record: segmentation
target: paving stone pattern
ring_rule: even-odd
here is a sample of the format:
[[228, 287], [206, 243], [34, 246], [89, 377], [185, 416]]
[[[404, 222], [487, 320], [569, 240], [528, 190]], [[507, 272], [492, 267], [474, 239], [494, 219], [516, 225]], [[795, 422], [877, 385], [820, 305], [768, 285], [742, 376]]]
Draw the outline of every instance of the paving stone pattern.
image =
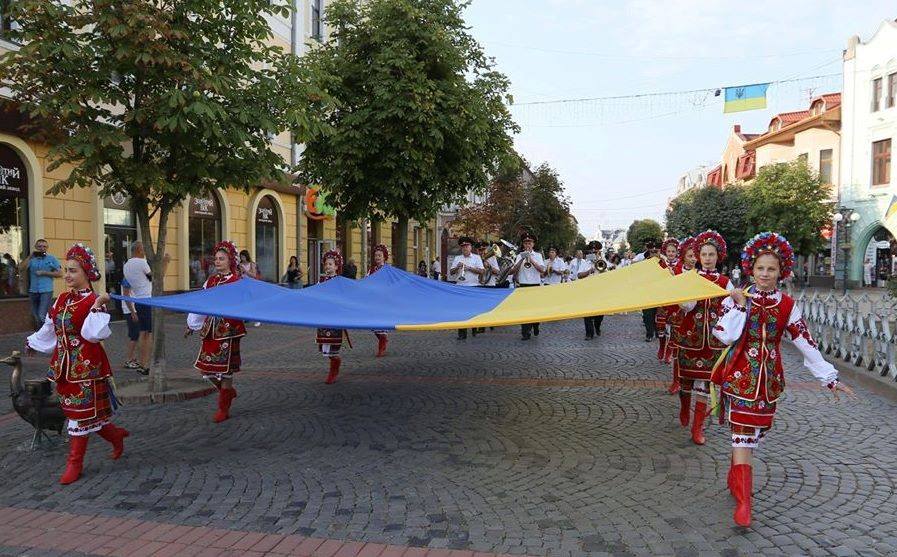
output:
[[[83, 480], [64, 488], [55, 483], [64, 465], [66, 446], [28, 452], [29, 427], [12, 415], [8, 400], [0, 401], [0, 504], [11, 517], [32, 510], [66, 512], [86, 520], [125, 519], [142, 524], [194, 527], [196, 539], [177, 540], [215, 554], [210, 544], [226, 535], [257, 536], [260, 553], [272, 539], [331, 540], [324, 553], [362, 554], [365, 542], [383, 555], [443, 550], [538, 555], [897, 555], [897, 504], [894, 465], [897, 460], [896, 403], [860, 389], [858, 400], [836, 402], [802, 367], [796, 350], [785, 349], [789, 386], [776, 423], [756, 457], [754, 523], [748, 530], [732, 526], [733, 503], [724, 485], [730, 450], [727, 429], [711, 425], [706, 447], [695, 447], [677, 421], [677, 399], [664, 393], [670, 370], [655, 361], [656, 344], [645, 344], [638, 314], [607, 317], [601, 338], [585, 342], [581, 321], [542, 325], [542, 336], [523, 343], [516, 327], [501, 328], [458, 342], [453, 331], [391, 334], [389, 356], [374, 359], [374, 335], [365, 331], [352, 332], [353, 349], [344, 350], [343, 374], [334, 386], [323, 385], [327, 362], [315, 350], [312, 331], [269, 326], [249, 327], [231, 420], [213, 425], [214, 397], [156, 406], [124, 407], [117, 422], [131, 431], [122, 460], [107, 460], [108, 444], [91, 437]], [[174, 373], [190, 373], [198, 339], [180, 340], [181, 319], [168, 328], [168, 361]], [[36, 544], [8, 544], [0, 529], [0, 556], [31, 547], [27, 554], [71, 554]], [[122, 362], [124, 330], [118, 323], [108, 347], [113, 362]], [[21, 345], [22, 336], [0, 337], [0, 354]], [[28, 374], [40, 375], [46, 359], [29, 358]], [[123, 381], [134, 372], [120, 371], [116, 377]], [[153, 546], [159, 555], [172, 549]]]

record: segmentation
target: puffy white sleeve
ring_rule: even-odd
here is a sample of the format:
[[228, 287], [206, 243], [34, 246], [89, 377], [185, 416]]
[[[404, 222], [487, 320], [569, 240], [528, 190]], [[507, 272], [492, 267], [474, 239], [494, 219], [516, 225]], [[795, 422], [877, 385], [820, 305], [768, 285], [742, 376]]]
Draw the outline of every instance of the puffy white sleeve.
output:
[[697, 301], [688, 301], [690, 302], [679, 303], [680, 307], [686, 312], [689, 312], [693, 310], [696, 306], [697, 305]]
[[786, 329], [790, 334], [793, 343], [804, 356], [804, 366], [824, 385], [828, 385], [838, 379], [837, 369], [823, 357], [810, 333], [799, 306], [795, 304], [792, 309]]
[[187, 327], [191, 330], [196, 331], [201, 330], [206, 320], [206, 316], [204, 315], [192, 313], [187, 313]]
[[737, 305], [731, 297], [727, 297], [722, 304], [722, 315], [718, 320], [712, 331], [713, 335], [721, 342], [727, 345], [731, 345], [741, 337], [746, 321], [746, 308]]
[[37, 331], [28, 336], [25, 343], [32, 349], [44, 353], [51, 353], [56, 346], [57, 340], [52, 320], [47, 316], [42, 327]]
[[109, 326], [111, 315], [104, 311], [92, 312], [86, 317], [81, 330], [81, 336], [88, 342], [96, 343], [111, 337], [111, 330]]

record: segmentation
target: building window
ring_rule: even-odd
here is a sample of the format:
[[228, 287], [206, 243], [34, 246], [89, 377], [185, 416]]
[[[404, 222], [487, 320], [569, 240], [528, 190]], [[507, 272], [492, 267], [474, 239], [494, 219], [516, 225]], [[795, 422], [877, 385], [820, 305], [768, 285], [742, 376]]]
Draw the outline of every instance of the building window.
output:
[[888, 74], [887, 87], [886, 107], [889, 108], [893, 107], [895, 104], [895, 96], [897, 96], [897, 73]]
[[261, 279], [270, 282], [279, 282], [279, 267], [278, 263], [279, 249], [279, 228], [278, 215], [275, 205], [275, 200], [269, 195], [265, 195], [260, 200], [255, 214], [256, 223], [255, 242], [256, 260]]
[[872, 166], [872, 185], [886, 185], [890, 183], [891, 143], [891, 139], [884, 140], [873, 142]]
[[319, 41], [323, 41], [322, 3], [323, 5], [323, 0], [312, 0], [311, 4], [312, 30], [312, 38]]
[[18, 275], [18, 265], [26, 255], [29, 248], [28, 227], [28, 180], [25, 164], [16, 152], [7, 145], [0, 145], [0, 298], [19, 296], [27, 293], [27, 281]]
[[819, 176], [821, 181], [825, 184], [832, 184], [832, 162], [833, 150], [831, 149], [820, 150], [819, 157]]
[[214, 246], [221, 241], [222, 232], [220, 207], [216, 195], [210, 193], [205, 196], [191, 198], [188, 214], [189, 283], [189, 288], [198, 288], [203, 286], [207, 277], [214, 272]]
[[877, 78], [873, 80], [872, 87], [872, 99], [871, 108], [872, 112], [880, 111], [881, 107], [882, 87], [882, 78]]

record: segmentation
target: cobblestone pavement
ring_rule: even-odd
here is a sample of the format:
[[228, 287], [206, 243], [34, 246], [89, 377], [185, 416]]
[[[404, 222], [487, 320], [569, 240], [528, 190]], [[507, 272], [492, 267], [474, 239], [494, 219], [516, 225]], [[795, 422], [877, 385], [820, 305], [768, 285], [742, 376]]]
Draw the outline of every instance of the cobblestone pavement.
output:
[[[522, 343], [517, 327], [500, 328], [461, 343], [452, 332], [392, 334], [387, 358], [374, 358], [374, 335], [362, 331], [351, 334], [355, 349], [345, 349], [343, 373], [335, 386], [323, 385], [326, 363], [315, 351], [311, 331], [268, 326], [249, 328], [231, 421], [212, 424], [213, 397], [157, 406], [128, 406], [117, 420], [131, 431], [124, 458], [112, 463], [104, 440], [92, 437], [82, 480], [63, 489], [56, 482], [64, 464], [65, 446], [28, 452], [29, 428], [10, 412], [8, 400], [0, 403], [0, 507], [0, 542], [0, 554], [46, 551], [46, 545], [1, 535], [28, 509], [66, 512], [77, 516], [134, 520], [130, 524], [193, 526], [190, 543], [203, 539], [201, 533], [275, 535], [273, 539], [349, 541], [343, 548], [393, 548], [389, 554], [423, 555], [421, 548], [537, 555], [892, 555], [897, 553], [897, 506], [894, 465], [897, 460], [896, 403], [861, 389], [859, 400], [835, 402], [801, 366], [796, 350], [785, 349], [790, 384], [776, 424], [756, 458], [754, 524], [747, 530], [732, 526], [733, 504], [724, 485], [729, 455], [727, 430], [711, 425], [706, 447], [695, 447], [677, 421], [677, 400], [663, 392], [670, 372], [653, 357], [657, 345], [644, 343], [639, 315], [607, 317], [601, 338], [585, 342], [581, 321], [545, 324], [540, 337]], [[184, 373], [191, 366], [198, 340], [181, 341], [181, 319], [169, 327], [169, 366]], [[108, 348], [114, 362], [123, 361], [120, 324]], [[0, 354], [21, 345], [21, 336], [0, 337]], [[27, 372], [39, 375], [45, 359], [28, 359]], [[207, 541], [206, 554], [222, 553]]]

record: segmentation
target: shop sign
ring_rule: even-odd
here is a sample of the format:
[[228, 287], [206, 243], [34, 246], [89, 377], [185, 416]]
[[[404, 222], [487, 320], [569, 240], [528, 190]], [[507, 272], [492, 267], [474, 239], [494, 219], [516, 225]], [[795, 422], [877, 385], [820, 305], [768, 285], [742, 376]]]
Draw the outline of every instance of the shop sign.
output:
[[305, 213], [308, 218], [314, 220], [329, 220], [334, 218], [336, 214], [335, 209], [326, 204], [326, 194], [320, 191], [319, 187], [315, 186], [310, 186], [306, 188], [305, 199]]
[[259, 203], [256, 212], [256, 223], [261, 224], [272, 225], [276, 224], [276, 219], [274, 207], [272, 202], [268, 196], [265, 196]]
[[0, 145], [0, 198], [27, 198], [27, 174], [25, 165], [17, 153], [10, 147], [6, 145]]
[[103, 202], [104, 208], [111, 209], [126, 210], [130, 210], [130, 197], [126, 194], [121, 192], [117, 192], [104, 198]]
[[189, 210], [189, 217], [194, 218], [213, 219], [217, 220], [220, 215], [219, 207], [217, 202], [213, 195], [209, 195], [204, 197], [195, 197], [191, 199]]

